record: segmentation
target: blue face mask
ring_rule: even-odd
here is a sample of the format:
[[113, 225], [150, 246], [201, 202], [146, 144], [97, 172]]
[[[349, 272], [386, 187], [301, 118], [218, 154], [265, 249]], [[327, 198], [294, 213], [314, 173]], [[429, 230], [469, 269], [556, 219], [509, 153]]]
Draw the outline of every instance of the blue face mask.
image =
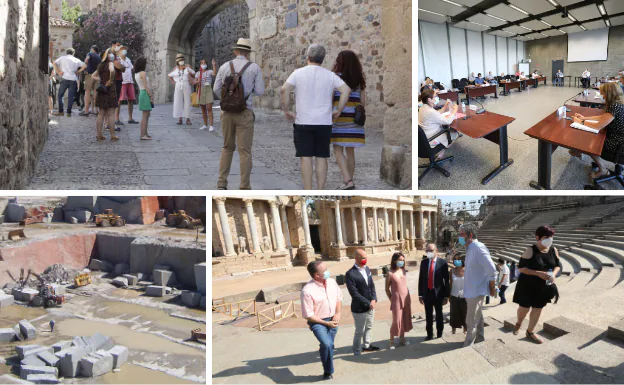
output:
[[462, 265], [462, 261], [460, 260], [454, 260], [453, 262], [456, 267], [461, 267]]
[[459, 237], [458, 240], [459, 244], [463, 246], [466, 244], [466, 240], [465, 237]]
[[397, 261], [397, 267], [402, 268], [404, 265], [404, 261]]
[[324, 279], [326, 280], [330, 278], [331, 274], [329, 270], [326, 270], [324, 273]]

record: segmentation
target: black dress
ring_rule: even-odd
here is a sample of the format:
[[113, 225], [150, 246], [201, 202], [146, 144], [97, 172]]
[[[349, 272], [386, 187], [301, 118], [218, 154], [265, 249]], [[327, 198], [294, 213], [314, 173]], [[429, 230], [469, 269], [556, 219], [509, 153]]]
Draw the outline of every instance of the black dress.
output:
[[[104, 109], [117, 108], [118, 104], [117, 101], [118, 97], [115, 86], [114, 82], [113, 80], [113, 84], [107, 87], [107, 93], [98, 93], [96, 101], [96, 107]], [[97, 70], [98, 74], [100, 78], [100, 83], [106, 85], [110, 78], [110, 71], [108, 66], [108, 62], [103, 62], [98, 65]]]
[[[514, 293], [513, 302], [523, 307], [530, 308], [542, 308], [552, 301], [543, 299], [543, 295], [546, 285], [546, 281], [537, 276], [529, 275], [521, 273], [517, 281], [516, 288]], [[551, 247], [548, 252], [544, 253], [540, 252], [536, 245], [532, 245], [533, 256], [529, 259], [521, 258], [517, 269], [524, 268], [546, 272], [551, 269], [554, 270], [558, 265], [561, 270], [561, 263], [558, 258], [554, 247]]]
[[624, 105], [620, 103], [615, 103], [605, 110], [614, 116], [614, 120], [606, 127], [606, 137], [603, 148], [602, 157], [612, 161], [619, 147], [624, 144]]

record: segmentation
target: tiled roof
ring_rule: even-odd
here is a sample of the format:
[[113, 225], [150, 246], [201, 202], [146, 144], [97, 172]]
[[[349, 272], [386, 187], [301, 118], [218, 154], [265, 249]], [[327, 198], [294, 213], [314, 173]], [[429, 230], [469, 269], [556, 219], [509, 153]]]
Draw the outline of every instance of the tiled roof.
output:
[[77, 25], [67, 21], [61, 19], [50, 17], [49, 18], [49, 26], [52, 27], [74, 28], [77, 28]]

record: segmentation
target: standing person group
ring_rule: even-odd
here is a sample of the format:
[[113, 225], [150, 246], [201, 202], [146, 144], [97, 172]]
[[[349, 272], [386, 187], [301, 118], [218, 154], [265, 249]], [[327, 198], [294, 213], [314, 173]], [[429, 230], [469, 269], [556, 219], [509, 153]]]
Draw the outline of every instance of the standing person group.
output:
[[63, 116], [64, 112], [64, 106], [63, 99], [66, 91], [68, 91], [68, 105], [66, 115], [67, 117], [71, 117], [71, 112], [77, 92], [78, 78], [83, 71], [87, 69], [87, 65], [82, 61], [74, 56], [75, 52], [74, 48], [68, 48], [66, 51], [66, 55], [59, 58], [53, 63], [54, 71], [62, 78], [58, 93], [58, 112], [53, 115], [58, 116]]

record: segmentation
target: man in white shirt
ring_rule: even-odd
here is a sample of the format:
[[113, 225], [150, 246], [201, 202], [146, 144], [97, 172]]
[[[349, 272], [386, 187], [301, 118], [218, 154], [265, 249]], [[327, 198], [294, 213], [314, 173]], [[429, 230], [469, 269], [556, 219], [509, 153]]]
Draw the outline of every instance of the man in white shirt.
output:
[[563, 81], [564, 76], [563, 72], [560, 70], [557, 71], [555, 81], [556, 85], [563, 86], [564, 80]]
[[582, 73], [581, 82], [583, 87], [585, 88], [589, 88], [590, 81], [591, 77], [590, 79], [591, 74], [589, 70], [586, 68], [584, 72]]
[[59, 76], [63, 79], [60, 83], [58, 95], [58, 101], [59, 111], [53, 115], [62, 117], [64, 108], [63, 99], [66, 91], [69, 90], [68, 99], [67, 117], [71, 117], [71, 110], [77, 90], [78, 75], [87, 68], [86, 64], [74, 56], [75, 50], [72, 48], [67, 48], [66, 55], [57, 59], [53, 64], [54, 69]]
[[[347, 103], [351, 92], [350, 87], [334, 73], [322, 67], [326, 52], [325, 48], [318, 44], [313, 44], [308, 47], [307, 57], [307, 66], [295, 70], [286, 81], [281, 90], [281, 97], [282, 107], [287, 120], [294, 124], [294, 139], [297, 157], [301, 158], [301, 169], [304, 189], [311, 190], [313, 186], [313, 158], [315, 158], [317, 189], [322, 190], [325, 186], [330, 148], [333, 121], [339, 117]], [[338, 90], [341, 94], [337, 108], [332, 113], [334, 91]], [[290, 93], [295, 91], [296, 113], [290, 112]]]
[[484, 299], [487, 295], [494, 296], [496, 292], [495, 285], [497, 271], [486, 246], [477, 240], [477, 227], [472, 224], [465, 224], [460, 226], [459, 235], [459, 243], [466, 246], [464, 296], [467, 303], [467, 314], [466, 318], [467, 334], [464, 344], [465, 347], [484, 341], [484, 321], [482, 311]]
[[501, 301], [500, 304], [505, 304], [507, 301], [505, 297], [505, 292], [510, 284], [510, 270], [503, 259], [499, 257], [498, 262], [499, 270], [499, 293]]

